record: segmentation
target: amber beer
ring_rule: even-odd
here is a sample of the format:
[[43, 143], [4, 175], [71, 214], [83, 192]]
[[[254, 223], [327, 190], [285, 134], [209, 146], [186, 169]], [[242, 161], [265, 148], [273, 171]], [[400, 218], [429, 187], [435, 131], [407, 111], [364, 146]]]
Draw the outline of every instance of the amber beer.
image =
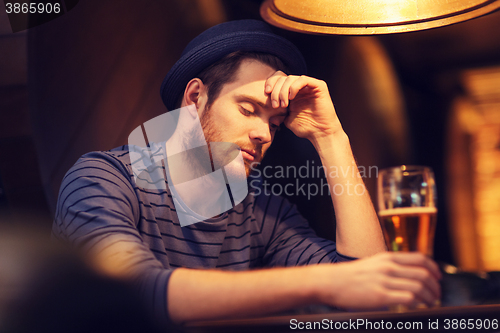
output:
[[433, 256], [433, 246], [437, 215], [437, 209], [434, 207], [405, 207], [401, 208], [383, 210], [379, 212], [379, 216], [383, 230], [386, 244], [389, 251], [417, 251], [425, 254], [429, 256]]

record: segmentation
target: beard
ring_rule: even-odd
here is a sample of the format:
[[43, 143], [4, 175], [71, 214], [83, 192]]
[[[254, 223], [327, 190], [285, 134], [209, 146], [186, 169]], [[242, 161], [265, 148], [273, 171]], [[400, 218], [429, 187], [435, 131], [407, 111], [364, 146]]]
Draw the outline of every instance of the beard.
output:
[[[236, 157], [235, 150], [230, 148], [235, 146], [230, 144], [238, 145], [239, 149], [236, 153], [239, 153], [239, 150], [242, 149], [256, 152], [253, 162], [243, 158], [246, 175], [247, 179], [252, 171], [257, 167], [264, 156], [265, 152], [263, 152], [262, 145], [251, 144], [251, 142], [245, 143], [239, 141], [233, 142], [229, 142], [222, 137], [222, 133], [218, 130], [214, 121], [211, 108], [206, 106], [200, 119], [201, 126], [209, 149], [212, 164], [217, 170], [217, 166], [224, 166], [231, 162]], [[218, 144], [217, 147], [223, 148], [221, 150], [217, 149], [218, 153], [214, 154], [210, 143], [221, 143], [228, 143], [228, 145], [224, 147]], [[220, 152], [226, 149], [225, 154]]]

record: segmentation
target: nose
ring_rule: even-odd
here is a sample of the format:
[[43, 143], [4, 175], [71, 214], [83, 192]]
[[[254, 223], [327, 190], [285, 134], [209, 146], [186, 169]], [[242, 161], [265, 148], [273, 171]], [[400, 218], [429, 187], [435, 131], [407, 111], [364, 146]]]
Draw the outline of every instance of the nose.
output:
[[270, 126], [267, 122], [260, 118], [256, 118], [254, 124], [253, 122], [252, 127], [250, 131], [249, 136], [252, 141], [252, 142], [257, 143], [262, 145], [271, 142], [272, 138], [270, 130]]

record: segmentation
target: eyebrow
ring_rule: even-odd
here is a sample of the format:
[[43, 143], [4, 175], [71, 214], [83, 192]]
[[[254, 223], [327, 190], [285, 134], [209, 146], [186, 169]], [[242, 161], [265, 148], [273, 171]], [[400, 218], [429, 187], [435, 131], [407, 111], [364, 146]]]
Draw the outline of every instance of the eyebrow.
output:
[[[241, 96], [237, 96], [241, 99], [247, 100], [249, 102], [257, 105], [261, 107], [262, 108], [267, 108], [267, 105], [263, 103], [254, 97], [253, 96], [245, 95], [239, 95]], [[288, 107], [286, 110], [287, 111], [281, 112], [275, 115], [276, 117], [283, 116], [287, 116], [289, 113]]]

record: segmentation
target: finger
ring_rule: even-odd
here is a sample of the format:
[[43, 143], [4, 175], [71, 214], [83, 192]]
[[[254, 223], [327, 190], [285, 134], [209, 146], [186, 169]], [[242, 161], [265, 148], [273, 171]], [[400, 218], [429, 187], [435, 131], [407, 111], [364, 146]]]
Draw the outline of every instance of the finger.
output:
[[384, 286], [389, 289], [398, 290], [408, 291], [412, 293], [418, 300], [425, 303], [430, 306], [432, 306], [438, 298], [425, 284], [415, 280], [404, 279], [398, 278], [394, 278], [387, 280], [384, 284]]
[[281, 101], [281, 107], [288, 107], [289, 103], [290, 88], [292, 84], [300, 78], [301, 77], [295, 76], [288, 76], [286, 80], [284, 82], [281, 88], [279, 95], [279, 97]]
[[[390, 306], [399, 306], [403, 305], [409, 309], [413, 309], [418, 308], [419, 305], [423, 303], [423, 301], [417, 297], [412, 292], [403, 290], [391, 290], [386, 292], [386, 301], [383, 305]], [[436, 304], [432, 304], [428, 307], [432, 307]]]
[[416, 303], [415, 295], [411, 292], [406, 290], [388, 289], [384, 291], [385, 295], [385, 298], [384, 305], [388, 306], [403, 305], [410, 305]]
[[400, 264], [404, 265], [421, 266], [427, 268], [437, 279], [441, 279], [442, 275], [438, 266], [433, 260], [426, 256], [420, 253], [416, 252], [393, 252], [393, 261]]
[[284, 83], [287, 79], [287, 76], [282, 76], [277, 79], [277, 80], [270, 95], [273, 109], [274, 108], [276, 108], [280, 107], [280, 95], [281, 89]]
[[270, 94], [273, 90], [275, 85], [279, 78], [283, 77], [284, 75], [286, 78], [286, 74], [280, 71], [276, 71], [273, 75], [268, 78], [265, 83], [265, 93]]
[[289, 89], [289, 100], [293, 100], [301, 90], [308, 86], [310, 78], [304, 76], [300, 76], [299, 78], [292, 83]]
[[315, 90], [324, 92], [328, 96], [328, 86], [324, 81], [309, 77], [303, 75], [291, 85], [290, 90], [290, 94], [289, 99], [292, 100], [296, 97], [299, 92], [310, 92]]
[[441, 294], [441, 289], [437, 279], [433, 275], [433, 274], [423, 267], [413, 266], [402, 266], [399, 265], [392, 267], [388, 270], [388, 274], [391, 276], [419, 282], [424, 284], [432, 293], [436, 298], [440, 298]]

